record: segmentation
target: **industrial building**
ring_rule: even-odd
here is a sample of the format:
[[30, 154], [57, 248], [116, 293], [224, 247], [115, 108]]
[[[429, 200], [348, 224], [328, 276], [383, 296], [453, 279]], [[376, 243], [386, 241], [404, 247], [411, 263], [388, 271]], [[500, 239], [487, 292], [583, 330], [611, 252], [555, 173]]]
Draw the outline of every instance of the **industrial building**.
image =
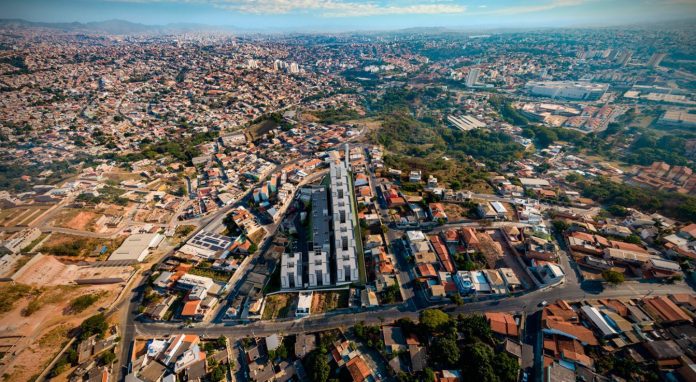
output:
[[577, 81], [530, 81], [524, 86], [530, 93], [534, 95], [552, 98], [560, 98], [580, 100], [599, 100], [605, 94], [608, 89], [608, 84]]
[[466, 115], [458, 117], [450, 115], [447, 119], [453, 126], [460, 130], [464, 131], [468, 131], [479, 128], [482, 128], [486, 126], [486, 124], [471, 116]]
[[141, 234], [134, 234], [130, 236], [122, 243], [120, 247], [113, 252], [108, 259], [110, 261], [133, 261], [142, 262], [149, 253], [149, 249], [157, 247], [164, 238], [165, 237], [158, 233], [145, 233]]

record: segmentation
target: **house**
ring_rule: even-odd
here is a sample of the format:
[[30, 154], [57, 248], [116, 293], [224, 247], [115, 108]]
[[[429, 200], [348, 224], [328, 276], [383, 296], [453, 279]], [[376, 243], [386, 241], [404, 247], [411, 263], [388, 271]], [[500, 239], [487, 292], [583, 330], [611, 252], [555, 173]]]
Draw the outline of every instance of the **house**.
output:
[[401, 328], [396, 326], [382, 326], [382, 335], [386, 351], [389, 354], [396, 352], [401, 352], [407, 350], [407, 344], [403, 332]]
[[668, 278], [677, 276], [682, 274], [681, 269], [679, 263], [673, 261], [656, 258], [650, 258], [647, 262], [643, 264], [642, 268], [645, 278]]
[[540, 276], [544, 284], [555, 284], [560, 282], [564, 280], [565, 276], [561, 268], [557, 265], [553, 263], [547, 263], [537, 269]]
[[441, 222], [439, 221], [447, 222], [448, 218], [443, 205], [442, 203], [429, 203], [429, 206], [428, 204], [430, 214], [433, 220], [436, 221]]
[[667, 297], [661, 296], [654, 297], [643, 299], [643, 307], [647, 313], [657, 321], [663, 324], [670, 325], [692, 322], [691, 317], [672, 301]]
[[680, 346], [674, 340], [658, 340], [656, 341], [648, 341], [642, 344], [643, 346], [656, 362], [660, 369], [673, 369], [682, 366], [682, 358], [684, 357], [684, 353]]
[[530, 236], [525, 239], [525, 256], [530, 259], [533, 259], [545, 261], [555, 261], [557, 258], [557, 249], [554, 243], [548, 240], [535, 236]]
[[485, 313], [485, 317], [491, 328], [493, 332], [502, 336], [509, 337], [519, 337], [519, 328], [513, 316], [507, 313], [489, 312]]
[[366, 380], [370, 380], [372, 376], [372, 371], [361, 355], [358, 355], [350, 360], [346, 363], [346, 367], [350, 374], [353, 382], [362, 382]]

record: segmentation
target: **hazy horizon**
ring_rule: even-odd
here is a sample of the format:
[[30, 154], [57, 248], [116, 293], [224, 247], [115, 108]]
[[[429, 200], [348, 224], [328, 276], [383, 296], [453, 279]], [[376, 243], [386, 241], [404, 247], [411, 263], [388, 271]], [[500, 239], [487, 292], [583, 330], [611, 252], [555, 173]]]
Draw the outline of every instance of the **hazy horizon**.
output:
[[400, 0], [218, 0], [70, 0], [57, 2], [48, 0], [11, 0], [0, 3], [0, 12], [6, 20], [15, 18], [36, 22], [100, 22], [114, 19], [149, 25], [191, 24], [259, 30], [336, 31], [387, 30], [410, 28], [437, 27], [456, 29], [489, 28], [526, 28], [614, 26], [690, 19], [696, 15], [696, 0], [669, 0], [647, 1], [613, 0], [530, 0], [523, 1], [503, 0], [496, 1], [466, 0], [430, 0], [422, 1]]

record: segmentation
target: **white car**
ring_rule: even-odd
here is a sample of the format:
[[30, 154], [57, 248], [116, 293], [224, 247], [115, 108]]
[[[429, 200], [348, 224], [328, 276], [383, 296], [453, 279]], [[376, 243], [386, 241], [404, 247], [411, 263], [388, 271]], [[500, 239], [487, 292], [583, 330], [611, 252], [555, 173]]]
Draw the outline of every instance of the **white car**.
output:
[[539, 307], [544, 307], [548, 305], [548, 302], [545, 300], [539, 303]]

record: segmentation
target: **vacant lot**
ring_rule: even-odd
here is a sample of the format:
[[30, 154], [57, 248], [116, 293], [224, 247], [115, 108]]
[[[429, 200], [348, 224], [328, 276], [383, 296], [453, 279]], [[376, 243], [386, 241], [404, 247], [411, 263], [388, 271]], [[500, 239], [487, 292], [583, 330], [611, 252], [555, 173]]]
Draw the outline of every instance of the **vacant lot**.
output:
[[[29, 381], [47, 365], [67, 341], [70, 330], [76, 327], [86, 318], [96, 313], [99, 307], [104, 306], [114, 299], [119, 289], [114, 286], [62, 286], [47, 288], [33, 288], [33, 293], [17, 300], [10, 311], [0, 314], [0, 332], [8, 336], [18, 336], [22, 337], [15, 346], [13, 355], [7, 354], [3, 360], [5, 364], [2, 381]], [[81, 312], [73, 314], [66, 309], [72, 301], [81, 296], [95, 294], [99, 296], [98, 300]]]
[[26, 226], [30, 224], [51, 207], [47, 206], [33, 206], [31, 207], [19, 207], [1, 210], [0, 211], [0, 226], [4, 227], [19, 226]]
[[339, 291], [319, 292], [314, 291], [313, 295], [311, 311], [312, 314], [319, 314], [329, 312], [334, 310], [348, 307], [349, 294], [349, 290], [343, 290]]
[[121, 244], [125, 238], [124, 236], [113, 239], [109, 239], [89, 238], [77, 236], [60, 234], [62, 235], [52, 235], [48, 240], [44, 242], [40, 249], [41, 252], [57, 256], [79, 259], [89, 257], [95, 257], [99, 259], [105, 258]]
[[262, 319], [267, 320], [272, 319], [289, 317], [292, 314], [291, 309], [296, 303], [297, 299], [297, 295], [293, 293], [283, 293], [279, 294], [268, 295], [266, 298]]
[[83, 231], [95, 231], [96, 227], [95, 223], [102, 215], [94, 212], [80, 209], [72, 209], [66, 208], [59, 212], [56, 217], [53, 224], [58, 227], [66, 228]]
[[455, 222], [463, 220], [468, 219], [468, 208], [458, 204], [448, 203], [444, 203], [445, 212], [450, 222]]
[[58, 286], [73, 285], [77, 280], [94, 279], [119, 279], [126, 280], [133, 271], [133, 267], [124, 265], [122, 266], [86, 266], [69, 263], [64, 263], [52, 256], [43, 256], [24, 269], [22, 274], [16, 280], [18, 283], [42, 287], [49, 286]]

